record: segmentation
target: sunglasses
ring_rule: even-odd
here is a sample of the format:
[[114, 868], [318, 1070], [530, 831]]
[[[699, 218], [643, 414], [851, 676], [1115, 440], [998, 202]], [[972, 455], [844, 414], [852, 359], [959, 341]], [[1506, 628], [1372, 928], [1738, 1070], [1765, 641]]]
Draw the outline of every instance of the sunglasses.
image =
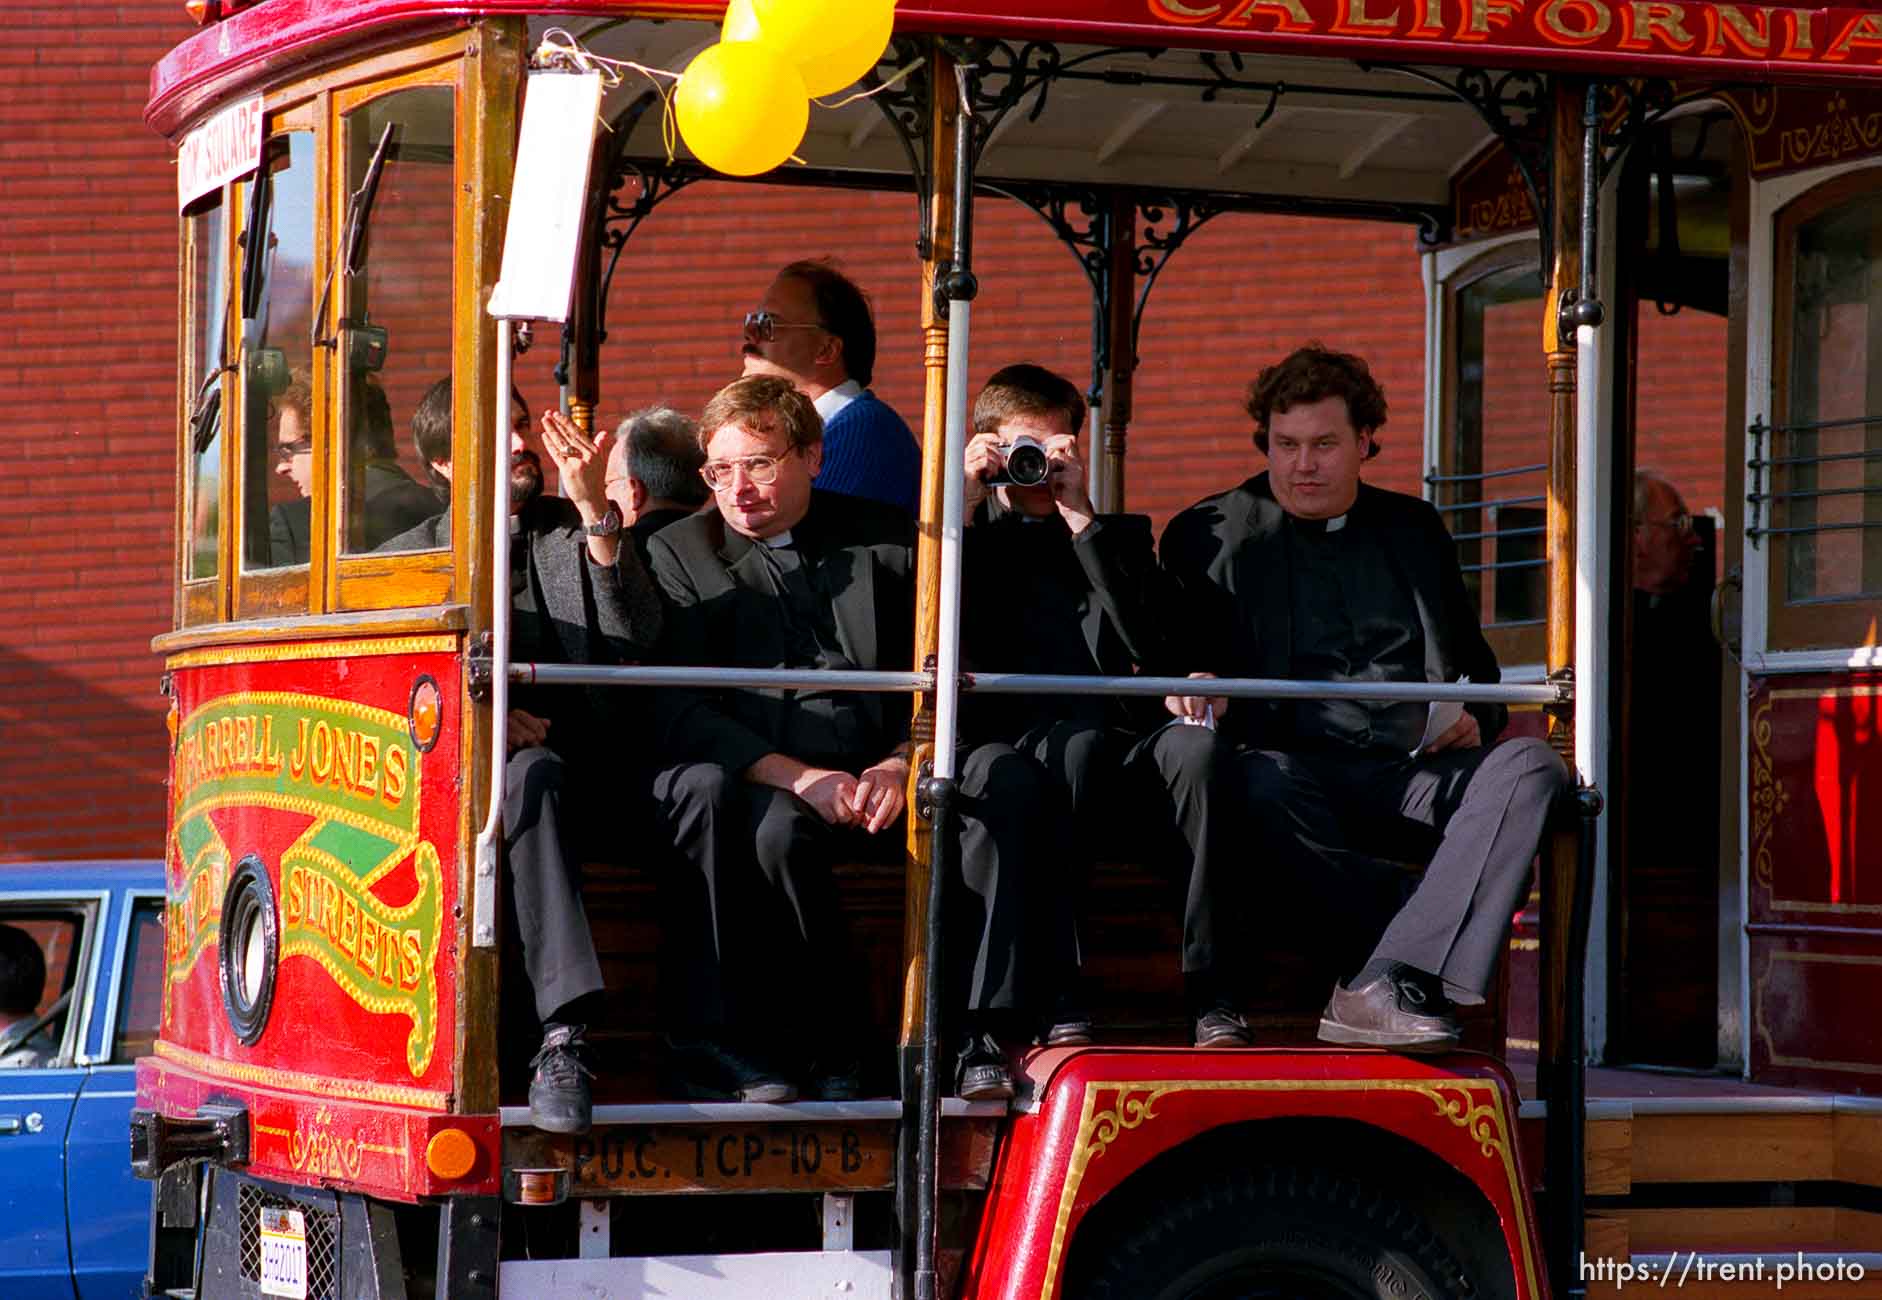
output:
[[310, 435], [290, 442], [277, 444], [276, 451], [276, 456], [279, 461], [284, 463], [299, 455], [311, 454], [313, 444]]
[[743, 333], [760, 341], [769, 342], [774, 340], [778, 329], [826, 329], [819, 323], [805, 323], [784, 321], [765, 309], [746, 313], [743, 323]]

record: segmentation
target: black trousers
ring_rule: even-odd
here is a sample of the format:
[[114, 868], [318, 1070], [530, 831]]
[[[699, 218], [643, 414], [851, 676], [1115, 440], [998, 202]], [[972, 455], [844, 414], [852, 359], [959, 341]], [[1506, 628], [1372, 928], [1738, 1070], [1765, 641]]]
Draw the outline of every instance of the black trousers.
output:
[[1246, 977], [1233, 932], [1225, 944], [1217, 936], [1226, 918], [1231, 926], [1248, 896], [1246, 878], [1252, 862], [1238, 751], [1210, 728], [1177, 724], [1142, 735], [1080, 721], [1060, 721], [1034, 727], [1015, 740], [1016, 748], [1036, 759], [1067, 792], [1075, 825], [1075, 843], [1080, 871], [1122, 843], [1185, 883], [1180, 967], [1187, 976], [1207, 976], [1230, 992]]
[[554, 1011], [579, 997], [601, 991], [604, 986], [594, 942], [582, 902], [580, 861], [571, 848], [568, 820], [563, 809], [566, 770], [562, 759], [544, 747], [529, 747], [518, 751], [508, 759], [503, 812], [507, 858], [507, 884], [524, 965], [538, 1018], [546, 1021]]
[[[665, 831], [687, 865], [668, 902], [670, 1015], [694, 1029], [815, 1044], [833, 1033], [852, 1037], [864, 1011], [861, 978], [894, 978], [894, 972], [856, 972], [829, 869], [838, 860], [901, 862], [905, 840], [902, 822], [873, 836], [854, 828], [831, 826], [795, 794], [745, 781], [717, 764], [696, 762], [658, 774], [653, 791]], [[944, 890], [945, 976], [952, 1010], [1041, 1011], [1069, 978], [1063, 958], [1072, 951], [1070, 898], [1056, 871], [1068, 827], [1063, 802], [1039, 765], [1005, 744], [963, 750], [959, 769], [958, 846]]]
[[[1251, 808], [1293, 885], [1289, 905], [1307, 936], [1338, 956], [1347, 974], [1355, 973], [1369, 958], [1394, 960], [1442, 978], [1448, 996], [1461, 1003], [1482, 1002], [1554, 803], [1570, 788], [1569, 772], [1543, 741], [1525, 738], [1417, 759], [1363, 754], [1250, 751], [1244, 759]], [[1430, 863], [1415, 877], [1398, 858], [1423, 860]]]

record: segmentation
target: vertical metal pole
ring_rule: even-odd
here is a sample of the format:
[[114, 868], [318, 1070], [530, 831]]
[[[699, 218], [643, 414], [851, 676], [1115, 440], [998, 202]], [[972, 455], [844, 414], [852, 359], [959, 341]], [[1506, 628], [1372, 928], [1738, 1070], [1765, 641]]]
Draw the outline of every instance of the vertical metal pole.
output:
[[1101, 491], [1093, 497], [1098, 511], [1113, 514], [1125, 509], [1127, 437], [1133, 410], [1133, 379], [1135, 363], [1136, 264], [1135, 238], [1137, 205], [1135, 193], [1126, 191], [1113, 194], [1107, 220], [1110, 236], [1107, 249], [1109, 364], [1104, 383], [1103, 446], [1093, 443], [1091, 461], [1102, 466]]
[[492, 441], [491, 488], [492, 527], [491, 588], [490, 780], [487, 816], [476, 842], [473, 890], [472, 942], [475, 947], [494, 947], [496, 940], [497, 884], [502, 829], [501, 819], [506, 772], [505, 722], [508, 711], [509, 615], [509, 475], [513, 350], [512, 321], [499, 317]]

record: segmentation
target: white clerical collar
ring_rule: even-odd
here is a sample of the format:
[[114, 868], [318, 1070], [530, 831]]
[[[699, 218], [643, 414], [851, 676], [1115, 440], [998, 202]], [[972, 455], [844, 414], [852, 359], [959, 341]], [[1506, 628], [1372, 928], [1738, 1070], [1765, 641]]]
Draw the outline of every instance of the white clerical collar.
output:
[[1335, 532], [1344, 528], [1348, 521], [1348, 514], [1343, 513], [1325, 521], [1325, 531], [1329, 533]]
[[793, 542], [792, 532], [787, 529], [773, 535], [759, 539], [766, 547], [774, 549], [791, 546]]
[[813, 404], [820, 418], [827, 423], [839, 412], [862, 394], [864, 388], [858, 382], [847, 378], [844, 382], [826, 391], [814, 400]]

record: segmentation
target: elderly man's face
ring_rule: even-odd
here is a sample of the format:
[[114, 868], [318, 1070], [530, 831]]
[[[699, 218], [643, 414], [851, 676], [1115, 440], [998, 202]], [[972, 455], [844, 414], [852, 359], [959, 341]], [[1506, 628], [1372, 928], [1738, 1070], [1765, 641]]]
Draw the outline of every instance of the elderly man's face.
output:
[[291, 406], [284, 406], [278, 411], [276, 429], [277, 451], [276, 473], [292, 481], [299, 497], [306, 498], [312, 495], [311, 447], [311, 432], [302, 413]]
[[1687, 584], [1700, 541], [1692, 526], [1692, 518], [1679, 494], [1664, 482], [1649, 480], [1647, 490], [1648, 500], [1646, 512], [1634, 523], [1634, 585], [1637, 590], [1662, 595], [1680, 590]]
[[834, 336], [823, 327], [812, 288], [801, 280], [782, 276], [770, 285], [759, 305], [759, 312], [769, 317], [763, 330], [747, 325], [743, 330], [741, 351], [744, 376], [769, 375], [786, 379], [801, 387], [815, 380], [820, 352], [828, 348]]
[[1277, 501], [1288, 514], [1305, 519], [1330, 519], [1346, 513], [1356, 500], [1361, 468], [1371, 447], [1370, 436], [1354, 429], [1344, 397], [1334, 396], [1271, 413], [1269, 422], [1268, 453], [1271, 486]]
[[812, 481], [821, 465], [821, 443], [802, 450], [792, 450], [785, 435], [760, 432], [736, 423], [715, 430], [706, 444], [707, 458], [704, 471], [722, 515], [732, 529], [752, 539], [765, 539], [790, 529], [803, 519], [809, 508]]

